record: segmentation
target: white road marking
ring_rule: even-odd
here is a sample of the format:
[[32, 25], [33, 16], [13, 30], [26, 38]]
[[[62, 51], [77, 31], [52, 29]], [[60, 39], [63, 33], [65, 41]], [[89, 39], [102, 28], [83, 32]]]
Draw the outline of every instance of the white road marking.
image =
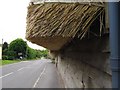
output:
[[20, 71], [26, 67], [24, 67], [19, 69], [16, 71]]
[[17, 70], [18, 71], [20, 71], [24, 69], [25, 68], [32, 68], [34, 67], [26, 66], [28, 67], [23, 67]]
[[9, 73], [5, 75], [0, 77], [0, 80], [2, 78], [10, 75], [14, 73], [12, 72], [10, 73]]
[[45, 66], [42, 72], [36, 81], [33, 87], [34, 88], [35, 88], [38, 82], [42, 76], [45, 71], [46, 67], [47, 66]]

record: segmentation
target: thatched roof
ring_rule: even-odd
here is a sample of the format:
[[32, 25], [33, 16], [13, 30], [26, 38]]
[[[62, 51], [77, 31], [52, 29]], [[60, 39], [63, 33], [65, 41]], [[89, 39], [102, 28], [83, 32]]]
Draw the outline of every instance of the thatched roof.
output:
[[46, 3], [42, 4], [31, 5], [28, 7], [27, 24], [26, 38], [30, 41], [39, 45], [41, 45], [51, 50], [57, 50], [61, 48], [65, 43], [75, 37], [83, 38], [87, 32], [89, 28], [92, 23], [96, 18], [99, 15], [104, 11], [104, 6], [100, 5], [74, 3]]

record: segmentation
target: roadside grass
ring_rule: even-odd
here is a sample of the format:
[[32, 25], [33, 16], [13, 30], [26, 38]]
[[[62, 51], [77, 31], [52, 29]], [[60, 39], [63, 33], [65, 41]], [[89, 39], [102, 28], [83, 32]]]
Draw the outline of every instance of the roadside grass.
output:
[[20, 60], [0, 60], [0, 66], [4, 65], [9, 64], [20, 62]]
[[36, 60], [40, 60], [38, 59], [21, 59], [23, 60], [17, 59], [19, 60], [0, 60], [0, 66], [2, 66], [8, 64], [16, 63], [22, 61], [29, 61]]

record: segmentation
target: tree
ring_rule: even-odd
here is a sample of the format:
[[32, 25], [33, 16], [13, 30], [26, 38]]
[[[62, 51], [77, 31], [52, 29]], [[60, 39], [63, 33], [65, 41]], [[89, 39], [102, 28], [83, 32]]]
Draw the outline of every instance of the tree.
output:
[[41, 58], [42, 57], [41, 52], [40, 50], [36, 50], [36, 56], [37, 58]]
[[10, 50], [8, 51], [14, 52], [15, 56], [15, 58], [20, 58], [20, 56], [25, 57], [26, 56], [27, 44], [25, 41], [19, 38], [17, 39], [12, 41], [10, 44], [8, 49]]
[[5, 41], [2, 47], [2, 50], [8, 49], [8, 43], [6, 42]]
[[27, 49], [27, 53], [26, 56], [27, 54], [27, 59], [35, 59], [36, 57], [36, 51], [28, 46]]
[[8, 54], [8, 43], [6, 42], [5, 41], [2, 47], [2, 58], [3, 60], [8, 59], [7, 52]]
[[7, 54], [7, 59], [10, 60], [16, 59], [14, 58], [17, 56], [16, 52], [12, 51], [8, 51]]
[[41, 52], [41, 57], [43, 57], [47, 58], [47, 50], [43, 50], [39, 51]]

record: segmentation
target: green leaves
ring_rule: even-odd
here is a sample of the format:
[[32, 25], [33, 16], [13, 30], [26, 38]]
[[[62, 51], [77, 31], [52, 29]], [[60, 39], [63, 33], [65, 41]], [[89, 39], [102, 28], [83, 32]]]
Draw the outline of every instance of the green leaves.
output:
[[25, 55], [27, 55], [27, 59], [35, 59], [43, 57], [47, 58], [48, 54], [48, 51], [46, 50], [37, 50], [33, 49], [28, 46], [27, 50], [27, 54]]
[[4, 59], [8, 60], [7, 59], [11, 60], [16, 59], [20, 59], [20, 57], [24, 58], [25, 59], [35, 59], [43, 57], [47, 57], [48, 55], [47, 56], [48, 52], [47, 50], [36, 50], [29, 47], [26, 42], [22, 39], [19, 38], [14, 40], [8, 45], [6, 41], [3, 45], [4, 46], [2, 54], [3, 53], [3, 55], [2, 55], [3, 59]]
[[[27, 48], [27, 43], [21, 39], [19, 38], [17, 39], [12, 41], [9, 46], [9, 51], [11, 51], [15, 52], [16, 56], [16, 58], [19, 58], [20, 56], [25, 57]], [[21, 53], [21, 55], [18, 54]]]
[[8, 49], [8, 43], [6, 42], [5, 41], [2, 47], [2, 50]]

